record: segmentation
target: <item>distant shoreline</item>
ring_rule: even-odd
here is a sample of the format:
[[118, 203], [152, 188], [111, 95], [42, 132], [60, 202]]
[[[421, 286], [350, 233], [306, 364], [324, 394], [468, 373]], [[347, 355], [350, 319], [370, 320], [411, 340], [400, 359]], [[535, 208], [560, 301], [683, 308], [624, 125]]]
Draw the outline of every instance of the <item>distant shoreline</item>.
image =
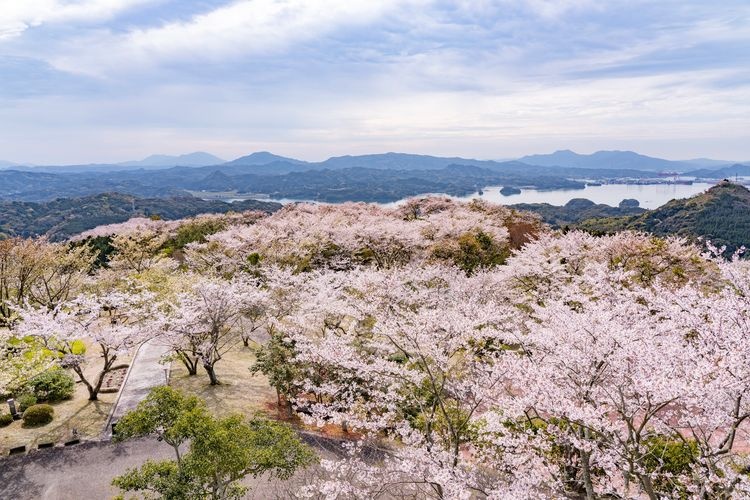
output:
[[[647, 182], [633, 180], [626, 182], [612, 182], [586, 181], [586, 187], [578, 189], [542, 189], [529, 186], [520, 186], [509, 194], [501, 192], [504, 186], [486, 186], [471, 192], [461, 195], [446, 193], [421, 193], [396, 199], [365, 200], [369, 203], [376, 203], [388, 206], [397, 206], [405, 200], [413, 197], [430, 196], [443, 196], [459, 200], [481, 199], [505, 205], [533, 203], [547, 203], [554, 206], [562, 206], [572, 199], [580, 198], [615, 207], [624, 199], [637, 199], [643, 208], [657, 208], [673, 198], [685, 198], [704, 191], [719, 181], [690, 179], [677, 182], [670, 180]], [[296, 203], [328, 203], [357, 202], [362, 200], [345, 200], [276, 198], [268, 194], [260, 193], [239, 193], [235, 191], [193, 191], [186, 191], [193, 196], [208, 201], [219, 201], [230, 203], [250, 200], [271, 201], [283, 204]]]

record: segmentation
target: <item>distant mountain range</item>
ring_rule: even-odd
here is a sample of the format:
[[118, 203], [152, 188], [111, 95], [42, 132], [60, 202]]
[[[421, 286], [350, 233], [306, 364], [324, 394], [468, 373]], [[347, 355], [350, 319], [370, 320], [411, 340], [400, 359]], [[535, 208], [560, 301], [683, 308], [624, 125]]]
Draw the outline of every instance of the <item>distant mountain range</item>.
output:
[[132, 167], [123, 169], [65, 170], [12, 169], [0, 170], [0, 198], [22, 201], [45, 201], [60, 197], [86, 196], [104, 192], [118, 192], [144, 197], [184, 195], [189, 191], [203, 197], [199, 192], [218, 191], [227, 192], [227, 198], [264, 195], [274, 199], [289, 198], [332, 202], [349, 201], [369, 201], [390, 202], [409, 196], [430, 193], [444, 193], [459, 196], [466, 195], [489, 186], [527, 187], [541, 189], [583, 189], [585, 185], [580, 178], [608, 180], [625, 177], [640, 178], [654, 177], [653, 173], [620, 169], [589, 169], [534, 166], [515, 161], [499, 162], [389, 153], [380, 155], [338, 157], [317, 163], [292, 163], [271, 157], [253, 159], [248, 161], [273, 161], [267, 164], [248, 165], [229, 163], [204, 167], [175, 167], [156, 170]]
[[736, 163], [747, 163], [745, 162], [738, 162], [730, 161], [716, 160], [705, 158], [694, 159], [681, 161], [681, 163], [686, 163], [692, 165], [693, 167], [710, 169], [719, 168]]
[[[442, 193], [459, 196], [467, 195], [490, 186], [502, 186], [509, 189], [530, 188], [541, 189], [584, 189], [585, 182], [618, 183], [626, 179], [641, 182], [662, 182], [657, 172], [677, 170], [675, 164], [688, 165], [695, 176], [709, 178], [725, 178], [750, 172], [750, 167], [738, 165], [713, 169], [695, 169], [696, 165], [652, 158], [630, 152], [602, 152], [587, 156], [566, 151], [547, 155], [525, 157], [523, 161], [495, 161], [396, 153], [333, 157], [321, 162], [306, 162], [265, 152], [258, 152], [227, 162], [205, 166], [166, 166], [174, 162], [202, 163], [219, 158], [203, 153], [173, 157], [157, 156], [124, 165], [80, 165], [52, 167], [13, 167], [0, 170], [0, 199], [35, 202], [52, 200], [59, 197], [88, 196], [106, 192], [118, 192], [141, 197], [160, 197], [183, 196], [191, 193], [199, 197], [246, 198], [264, 196], [274, 199], [299, 199], [329, 202], [356, 201], [392, 202], [405, 197], [430, 193]], [[643, 166], [639, 170], [630, 166]]]
[[[490, 161], [456, 157], [441, 157], [393, 152], [378, 154], [332, 157], [322, 162], [310, 162], [278, 155], [265, 151], [259, 151], [230, 161], [226, 161], [209, 153], [199, 152], [176, 156], [164, 155], [153, 155], [141, 160], [111, 164], [55, 165], [21, 167], [13, 162], [0, 161], [0, 169], [19, 168], [26, 170], [54, 172], [108, 172], [135, 169], [156, 169], [176, 167], [201, 167], [212, 166], [241, 167], [254, 167], [253, 173], [264, 175], [313, 170], [353, 168], [357, 167], [387, 170], [425, 170], [440, 169], [452, 164], [471, 165], [480, 167], [507, 161]], [[716, 160], [704, 158], [681, 161], [668, 160], [646, 156], [630, 151], [599, 151], [592, 154], [579, 154], [569, 150], [561, 150], [550, 154], [541, 154], [525, 156], [516, 160], [525, 164], [537, 166], [586, 169], [633, 170], [648, 172], [674, 171], [682, 173], [698, 170], [711, 170], [723, 168], [739, 162]]]
[[196, 152], [188, 154], [175, 156], [165, 155], [152, 155], [142, 160], [113, 163], [80, 164], [68, 165], [22, 165], [0, 161], [0, 169], [10, 169], [37, 172], [62, 173], [76, 173], [109, 172], [143, 169], [151, 170], [169, 168], [180, 166], [195, 167], [223, 164], [225, 160], [211, 154], [202, 152]]
[[711, 178], [715, 179], [719, 178], [724, 179], [731, 179], [737, 176], [750, 176], [750, 165], [734, 164], [735, 165], [724, 166], [717, 169], [702, 169], [691, 171], [686, 174], [700, 178]]
[[[258, 152], [226, 163], [223, 165], [262, 166], [273, 166], [278, 173], [311, 169], [336, 169], [357, 167], [390, 170], [423, 170], [440, 169], [453, 164], [469, 165], [485, 167], [491, 164], [506, 163], [514, 160], [500, 161], [491, 161], [452, 157], [441, 157], [393, 152], [378, 154], [333, 157], [321, 162], [307, 162], [280, 156], [266, 152]], [[569, 150], [565, 150], [545, 155], [533, 155], [520, 158], [516, 161], [529, 165], [549, 167], [561, 167], [581, 169], [635, 170], [647, 172], [677, 171], [683, 173], [697, 168], [706, 169], [719, 169], [735, 162], [707, 159], [703, 158], [683, 161], [675, 161], [651, 157], [628, 151], [600, 151], [589, 155], [579, 154]]]
[[631, 169], [657, 172], [666, 171], [685, 172], [696, 169], [696, 167], [709, 168], [720, 168], [733, 163], [723, 161], [707, 159], [699, 159], [683, 161], [674, 161], [646, 156], [630, 151], [599, 151], [589, 155], [579, 154], [569, 150], [560, 150], [551, 154], [526, 156], [519, 159], [519, 161], [533, 165], [548, 166], [557, 166], [583, 168]]

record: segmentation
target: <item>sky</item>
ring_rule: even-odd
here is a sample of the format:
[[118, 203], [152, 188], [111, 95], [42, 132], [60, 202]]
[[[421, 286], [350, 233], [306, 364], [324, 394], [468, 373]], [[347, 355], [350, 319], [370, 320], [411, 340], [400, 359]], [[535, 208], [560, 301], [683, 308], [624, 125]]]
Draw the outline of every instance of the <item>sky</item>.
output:
[[229, 160], [260, 149], [313, 161], [331, 156], [392, 151], [500, 160], [568, 148], [585, 154], [602, 149], [627, 149], [670, 159], [707, 158], [750, 161], [750, 3], [746, 0], [599, 0], [0, 0], [0, 160], [41, 164], [115, 162], [142, 158], [155, 153], [172, 155], [204, 150]]

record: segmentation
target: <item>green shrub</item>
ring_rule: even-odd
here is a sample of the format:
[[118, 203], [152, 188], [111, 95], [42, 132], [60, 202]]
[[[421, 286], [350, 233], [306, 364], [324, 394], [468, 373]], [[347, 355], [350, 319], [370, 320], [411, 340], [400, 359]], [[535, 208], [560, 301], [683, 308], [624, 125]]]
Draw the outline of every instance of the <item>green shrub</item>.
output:
[[16, 397], [16, 403], [17, 401], [19, 411], [22, 412], [31, 407], [37, 404], [37, 399], [34, 393], [29, 392], [25, 392]]
[[47, 401], [54, 402], [69, 399], [73, 396], [75, 388], [75, 383], [74, 379], [67, 370], [59, 367], [55, 367], [35, 377], [27, 385], [31, 393], [32, 391], [38, 401]]
[[226, 222], [219, 219], [206, 219], [204, 220], [195, 220], [182, 224], [177, 230], [175, 237], [166, 242], [163, 248], [170, 256], [174, 251], [184, 249], [187, 244], [195, 242], [202, 243], [207, 242], [206, 237], [222, 230], [226, 228]]
[[648, 452], [643, 457], [643, 464], [647, 472], [651, 473], [653, 477], [654, 488], [659, 492], [664, 494], [664, 498], [690, 498], [688, 490], [679, 480], [681, 475], [689, 474], [692, 468], [697, 462], [699, 458], [698, 444], [692, 440], [686, 440], [681, 437], [661, 435], [654, 435], [642, 441]]
[[480, 231], [464, 233], [454, 241], [439, 245], [433, 249], [433, 256], [441, 260], [451, 261], [469, 275], [480, 269], [485, 269], [504, 264], [510, 253], [509, 248], [503, 243], [495, 242], [491, 235]]
[[2, 413], [4, 414], [0, 414], [0, 428], [8, 426], [9, 424], [13, 422], [13, 418], [11, 414], [7, 413]]
[[24, 425], [29, 426], [39, 426], [47, 424], [53, 420], [54, 412], [54, 408], [47, 404], [37, 404], [26, 409], [23, 414]]

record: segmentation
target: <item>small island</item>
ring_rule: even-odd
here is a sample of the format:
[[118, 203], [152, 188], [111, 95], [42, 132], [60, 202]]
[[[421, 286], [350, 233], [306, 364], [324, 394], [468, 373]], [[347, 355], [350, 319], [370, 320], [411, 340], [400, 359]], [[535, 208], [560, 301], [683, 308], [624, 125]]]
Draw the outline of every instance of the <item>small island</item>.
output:
[[500, 194], [504, 196], [508, 196], [517, 194], [521, 194], [521, 189], [520, 189], [516, 187], [509, 186], [505, 186], [500, 189]]

